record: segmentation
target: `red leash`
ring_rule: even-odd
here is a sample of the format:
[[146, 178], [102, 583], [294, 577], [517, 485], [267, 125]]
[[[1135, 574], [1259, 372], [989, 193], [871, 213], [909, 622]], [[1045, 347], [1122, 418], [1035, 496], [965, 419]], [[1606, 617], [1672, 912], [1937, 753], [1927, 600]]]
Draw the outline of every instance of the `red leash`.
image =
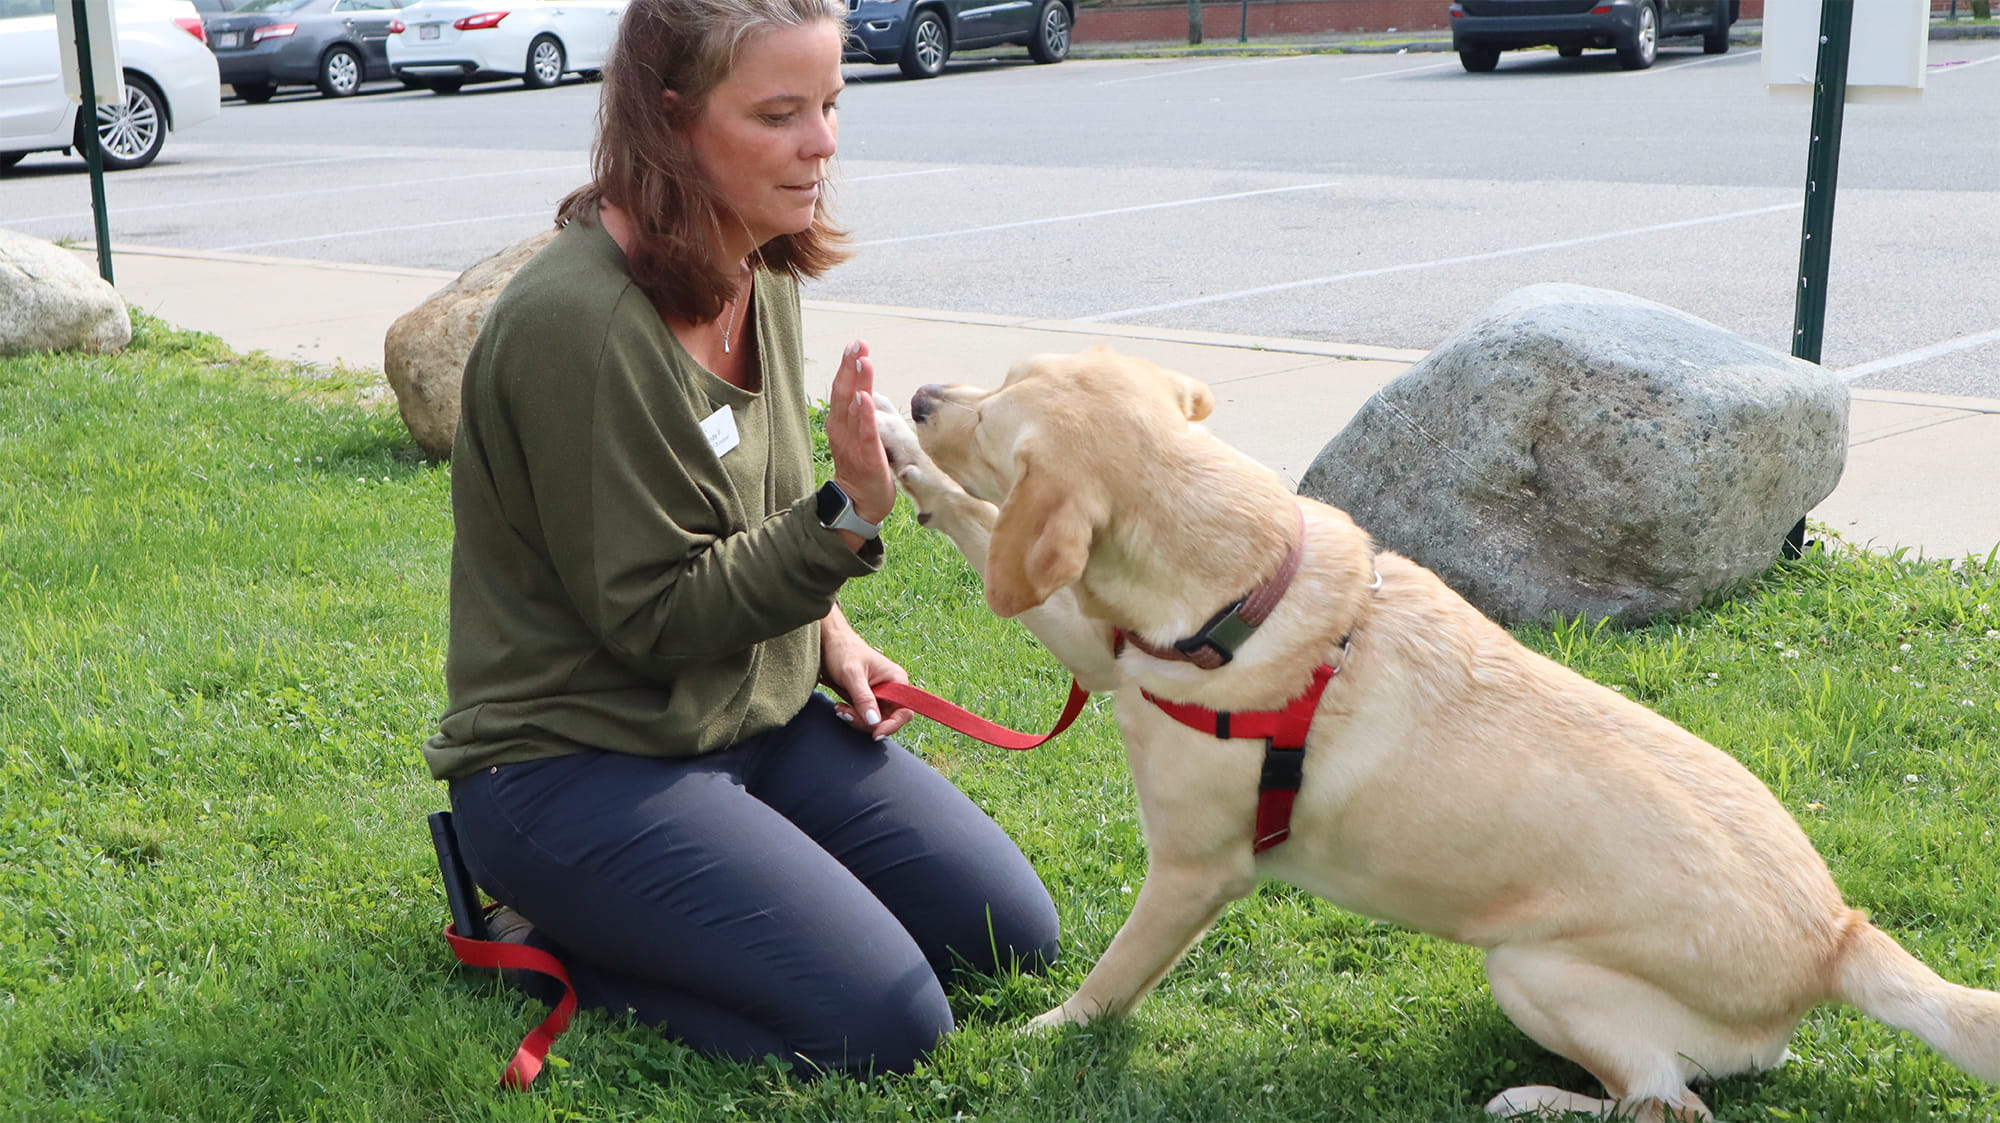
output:
[[[546, 952], [524, 945], [472, 938], [460, 935], [455, 922], [444, 927], [444, 935], [455, 957], [465, 965], [484, 968], [532, 970], [554, 977], [564, 987], [564, 994], [552, 1011], [527, 1034], [502, 1073], [500, 1084], [504, 1089], [525, 1091], [537, 1077], [556, 1038], [565, 1030], [577, 1005], [576, 992], [561, 962]], [[498, 904], [488, 907], [487, 913], [497, 908]]]
[[1000, 725], [911, 685], [895, 683], [884, 683], [873, 688], [878, 699], [906, 707], [949, 728], [1000, 748], [1010, 750], [1026, 750], [1036, 748], [1064, 732], [1080, 713], [1090, 694], [1073, 679], [1068, 699], [1054, 727], [1046, 735], [1036, 736], [1022, 733]]

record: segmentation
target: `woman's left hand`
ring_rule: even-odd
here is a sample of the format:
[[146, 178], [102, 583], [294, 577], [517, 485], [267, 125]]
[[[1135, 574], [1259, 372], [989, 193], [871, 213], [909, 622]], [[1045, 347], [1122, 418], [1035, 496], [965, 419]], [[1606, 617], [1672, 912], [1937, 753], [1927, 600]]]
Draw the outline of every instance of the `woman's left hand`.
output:
[[872, 687], [883, 682], [910, 683], [907, 671], [863, 640], [845, 617], [837, 603], [821, 621], [821, 683], [832, 688], [845, 700], [836, 703], [836, 714], [873, 738], [887, 737], [902, 727], [915, 713], [906, 707], [891, 706], [885, 715]]

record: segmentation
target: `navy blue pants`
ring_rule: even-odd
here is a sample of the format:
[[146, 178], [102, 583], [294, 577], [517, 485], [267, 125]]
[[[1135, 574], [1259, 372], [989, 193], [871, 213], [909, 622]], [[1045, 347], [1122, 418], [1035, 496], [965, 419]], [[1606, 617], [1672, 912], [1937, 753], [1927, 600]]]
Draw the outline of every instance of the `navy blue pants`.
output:
[[[562, 960], [585, 1008], [627, 1011], [698, 1051], [750, 1062], [770, 1054], [853, 1073], [907, 1071], [954, 1026], [942, 984], [957, 966], [987, 973], [1014, 963], [1031, 970], [1055, 959], [1059, 925], [1049, 895], [1015, 845], [992, 820], [938, 773], [891, 741], [876, 741], [839, 722], [826, 698], [816, 695], [788, 726], [707, 756], [663, 759], [602, 751], [499, 766], [452, 783], [454, 822], [465, 861], [482, 888], [535, 924], [530, 942]], [[559, 987], [537, 991], [530, 974], [529, 990], [553, 1002]]]

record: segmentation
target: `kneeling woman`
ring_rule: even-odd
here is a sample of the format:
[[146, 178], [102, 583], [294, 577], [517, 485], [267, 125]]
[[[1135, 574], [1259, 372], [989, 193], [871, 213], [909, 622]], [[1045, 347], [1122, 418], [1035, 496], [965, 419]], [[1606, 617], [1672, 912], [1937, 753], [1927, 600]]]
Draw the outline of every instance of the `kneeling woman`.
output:
[[1050, 898], [1012, 841], [950, 783], [887, 738], [911, 715], [879, 710], [871, 685], [908, 676], [853, 631], [834, 598], [844, 581], [880, 567], [876, 527], [895, 503], [894, 481], [873, 428], [871, 360], [859, 342], [843, 355], [828, 408], [833, 484], [813, 490], [797, 287], [843, 258], [820, 197], [834, 147], [846, 9], [836, 0], [633, 0], [607, 67], [592, 183], [562, 201], [556, 238], [518, 272], [489, 313], [467, 368], [453, 466], [454, 538], [446, 713], [424, 755], [449, 790], [462, 849], [476, 880], [504, 906], [495, 933], [551, 952], [567, 966], [583, 1004], [636, 1015], [700, 1051], [749, 1061], [771, 1054], [853, 1072], [907, 1070], [953, 1027], [942, 983], [957, 965], [983, 971], [1053, 959], [1058, 929]]

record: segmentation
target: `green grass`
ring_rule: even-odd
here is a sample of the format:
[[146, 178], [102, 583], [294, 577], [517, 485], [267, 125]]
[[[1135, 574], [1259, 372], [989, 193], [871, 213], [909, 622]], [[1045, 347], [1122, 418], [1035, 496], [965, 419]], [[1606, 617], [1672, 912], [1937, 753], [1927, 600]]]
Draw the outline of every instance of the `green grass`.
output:
[[[0, 1120], [1091, 1120], [1468, 1120], [1501, 1086], [1546, 1082], [1589, 1090], [1588, 1078], [1526, 1041], [1492, 1005], [1473, 952], [1362, 919], [1278, 885], [1236, 905], [1134, 1018], [1043, 1039], [1013, 1032], [1073, 987], [1121, 922], [1146, 868], [1121, 753], [1102, 702], [1065, 738], [1034, 754], [1001, 753], [920, 727], [906, 736], [1018, 837], [1051, 887], [1064, 920], [1066, 959], [1049, 977], [970, 978], [952, 994], [963, 1028], [915, 1075], [866, 1083], [707, 1061], [621, 1020], [581, 1015], [534, 1093], [496, 1092], [499, 1064], [540, 1010], [490, 979], [456, 969], [438, 933], [445, 912], [421, 815], [444, 805], [415, 752], [440, 710], [449, 473], [417, 456], [390, 407], [362, 403], [355, 379], [329, 383], [141, 317], [135, 346], [119, 358], [31, 357], [0, 361]], [[1839, 551], [1778, 569], [1737, 600], [1673, 623], [1627, 633], [1576, 624], [1521, 633], [1523, 639], [1690, 726], [1755, 768], [1805, 824], [1851, 897], [1953, 980], [2000, 987], [1999, 862], [1993, 836], [2000, 726], [2000, 561], [1949, 564]], [[955, 555], [901, 514], [891, 529], [891, 565], [843, 598], [863, 629], [932, 688], [1020, 728], [1051, 720], [1067, 680], [1015, 625], [991, 618]], [[1708, 1100], [1727, 1119], [1953, 1120], [1994, 1116], [2000, 1099], [1908, 1039], [1836, 1008], [1809, 1017], [1787, 1069], [1714, 1087]]]

